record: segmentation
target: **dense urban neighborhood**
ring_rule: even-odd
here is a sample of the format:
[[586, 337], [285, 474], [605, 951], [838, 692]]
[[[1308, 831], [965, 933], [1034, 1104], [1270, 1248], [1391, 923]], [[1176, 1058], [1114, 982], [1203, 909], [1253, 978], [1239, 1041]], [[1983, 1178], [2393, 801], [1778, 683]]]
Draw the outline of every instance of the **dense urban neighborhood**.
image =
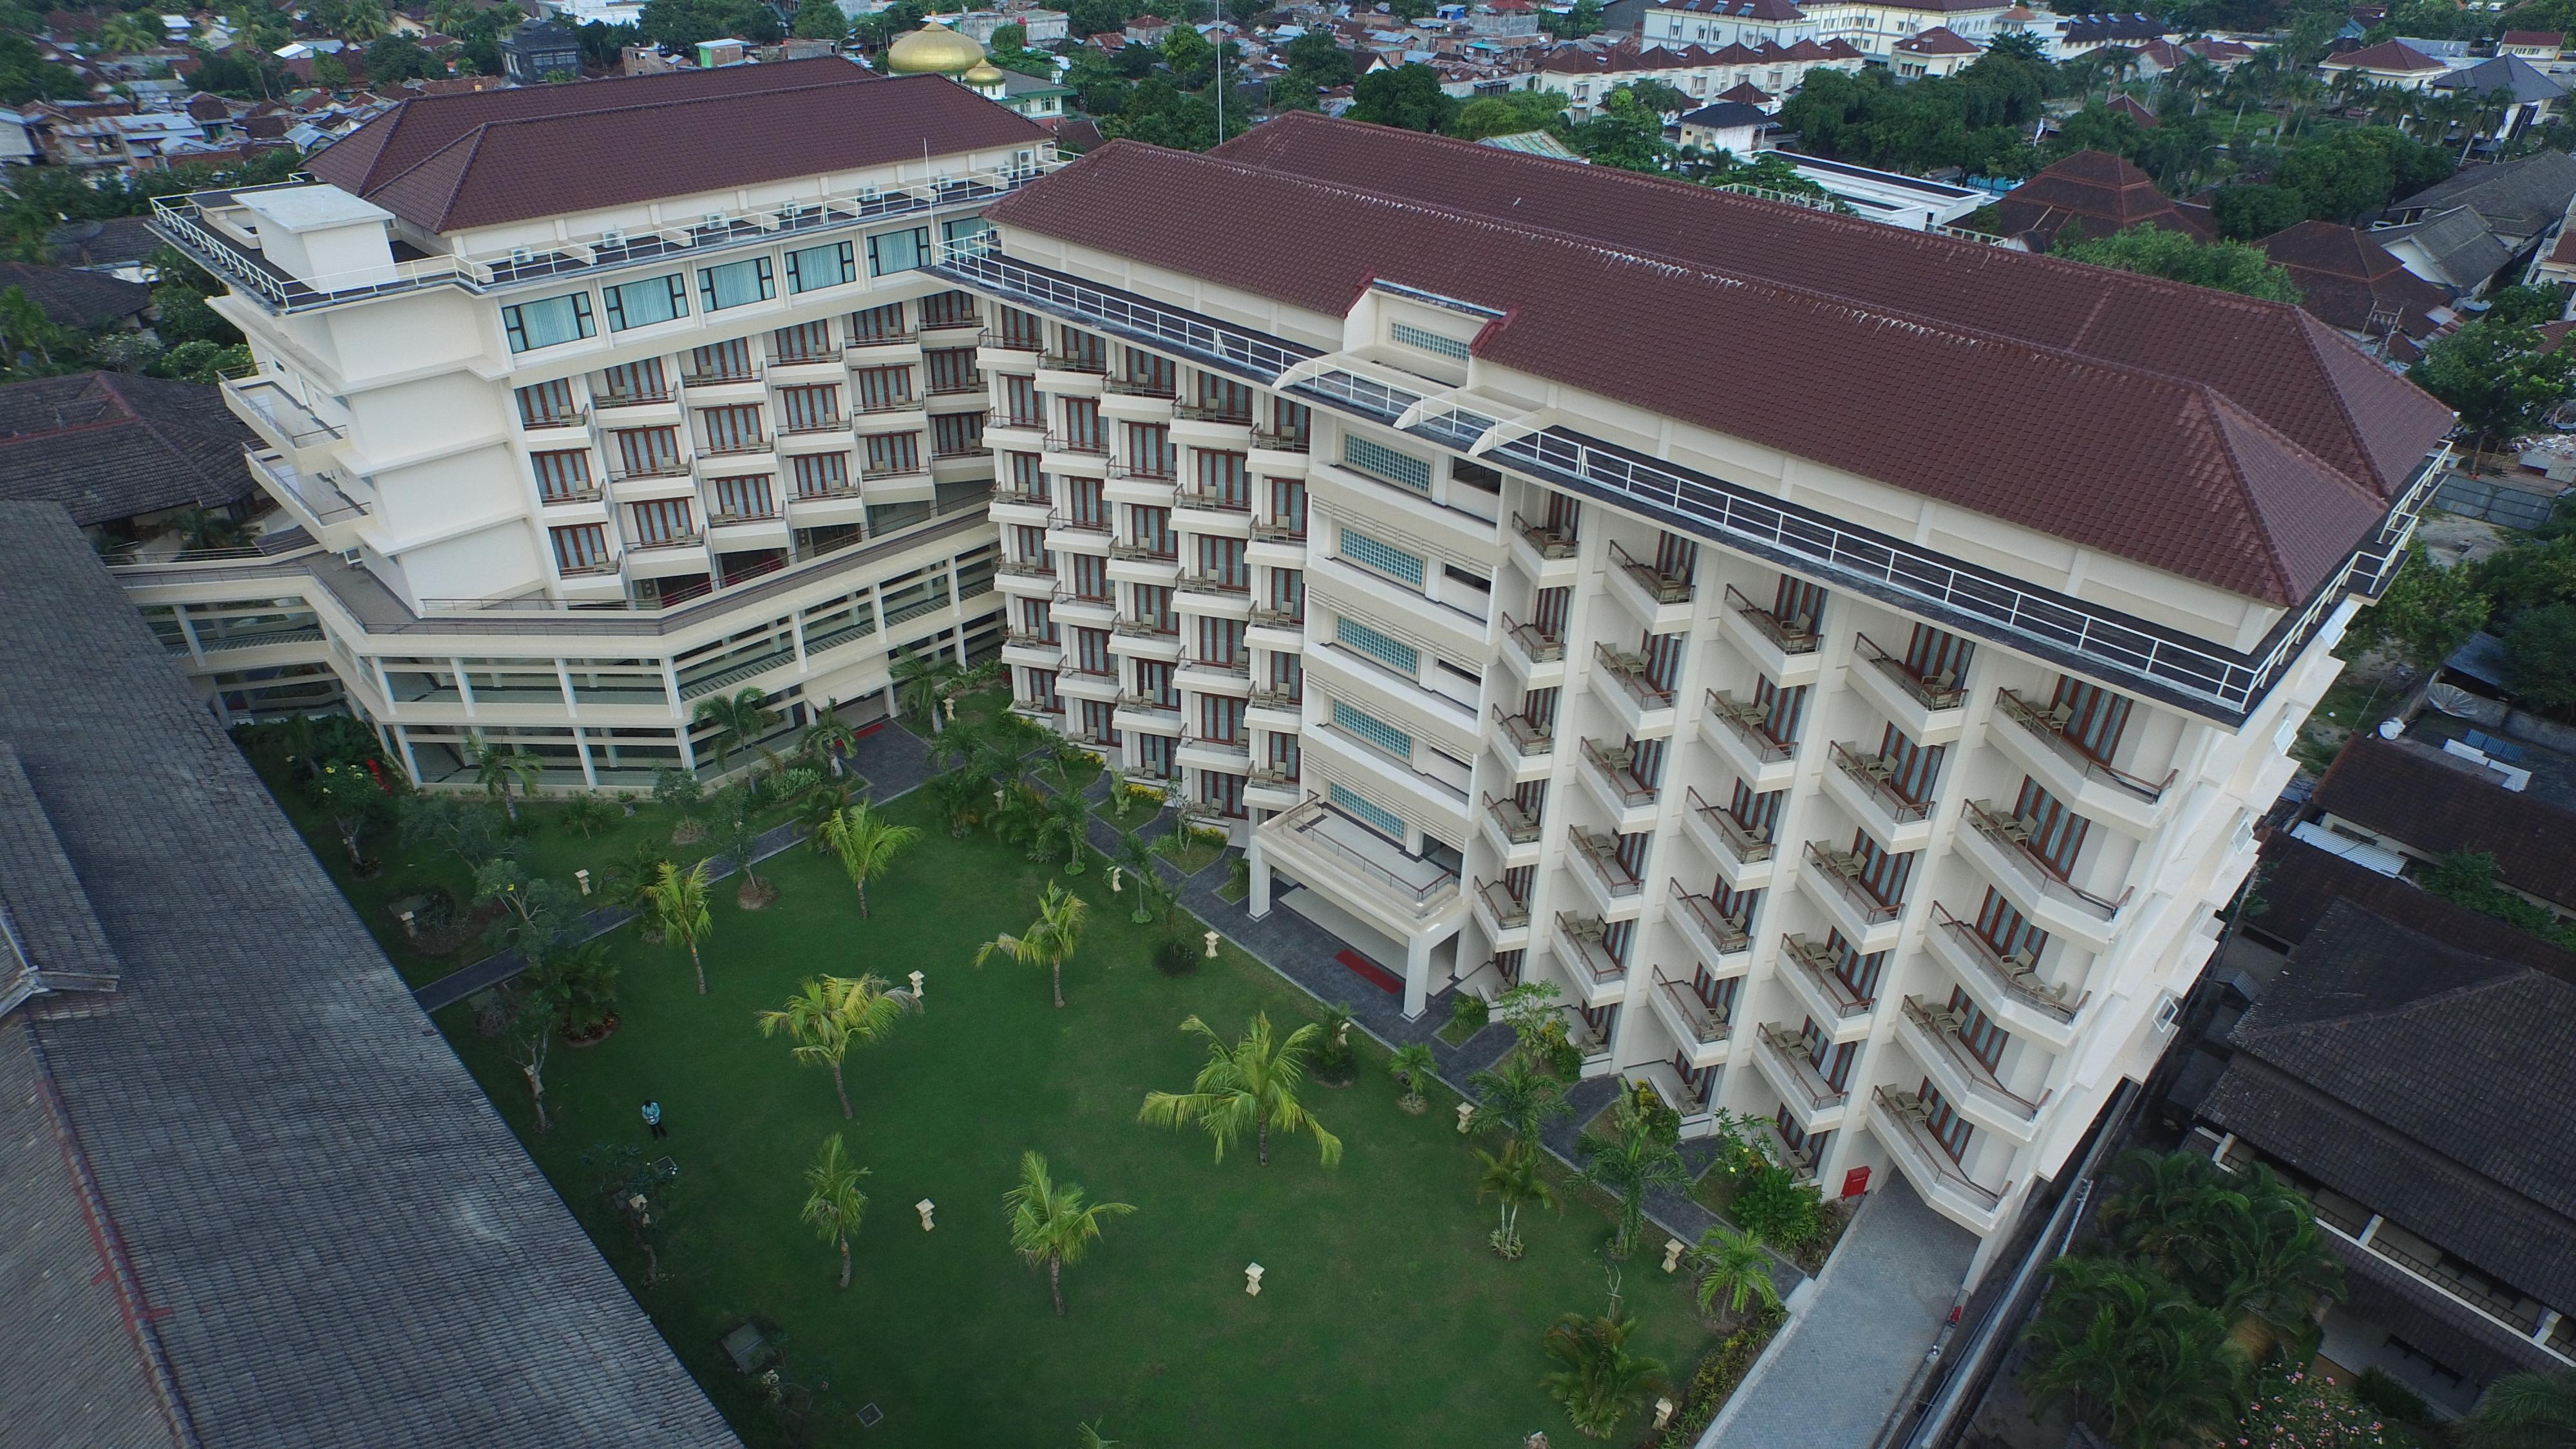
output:
[[2576, 1449], [2576, 46], [2576, 1], [2189, 0], [2123, 14], [1978, 0], [1085, 0], [939, 13], [910, 0], [349, 0], [41, 11], [0, 0], [0, 1281], [0, 1445], [1646, 1445], [1672, 1449]]

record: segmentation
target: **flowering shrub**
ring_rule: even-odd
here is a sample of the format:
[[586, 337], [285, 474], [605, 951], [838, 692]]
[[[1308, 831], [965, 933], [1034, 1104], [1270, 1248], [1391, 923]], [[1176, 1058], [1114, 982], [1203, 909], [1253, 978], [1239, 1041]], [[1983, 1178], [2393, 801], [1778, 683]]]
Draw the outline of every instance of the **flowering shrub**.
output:
[[2414, 1437], [2356, 1400], [2348, 1390], [2301, 1370], [2267, 1372], [2258, 1383], [2232, 1443], [2240, 1449], [2406, 1449], [2416, 1443]]

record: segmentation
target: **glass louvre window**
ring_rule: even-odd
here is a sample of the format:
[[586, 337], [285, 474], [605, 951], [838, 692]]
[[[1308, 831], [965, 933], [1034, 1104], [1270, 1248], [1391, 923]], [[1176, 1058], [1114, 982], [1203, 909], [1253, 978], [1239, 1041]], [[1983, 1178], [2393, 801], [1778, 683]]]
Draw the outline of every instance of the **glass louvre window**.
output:
[[776, 294], [772, 262], [764, 256], [700, 269], [700, 293], [706, 310], [712, 312], [773, 299]]
[[970, 392], [982, 388], [982, 379], [975, 369], [975, 354], [972, 348], [934, 349], [924, 352], [924, 362], [928, 391], [934, 395]]
[[884, 276], [918, 268], [929, 260], [929, 234], [927, 228], [915, 228], [867, 237], [870, 275]]
[[1397, 322], [1390, 324], [1390, 336], [1395, 342], [1461, 361], [1468, 360], [1469, 344], [1412, 325]]
[[663, 322], [686, 316], [688, 312], [688, 296], [684, 273], [672, 274], [604, 287], [605, 308], [610, 329], [617, 331]]
[[1331, 721], [1334, 726], [1409, 764], [1412, 757], [1413, 740], [1409, 734], [1342, 700], [1332, 702]]
[[846, 453], [826, 453], [793, 457], [790, 461], [792, 477], [797, 495], [801, 497], [826, 497], [849, 490], [848, 459]]
[[980, 323], [974, 295], [962, 291], [952, 290], [922, 298], [920, 306], [924, 326], [935, 328], [974, 326]]
[[1419, 589], [1425, 581], [1426, 562], [1423, 558], [1399, 549], [1345, 526], [1340, 531], [1340, 554], [1344, 558]]
[[677, 429], [668, 427], [614, 431], [611, 435], [617, 447], [620, 475], [630, 477], [669, 476], [682, 470], [679, 454]]
[[694, 384], [729, 381], [746, 381], [755, 378], [746, 339], [733, 339], [728, 341], [694, 348], [689, 355], [689, 364], [684, 373], [684, 381]]
[[643, 544], [665, 544], [694, 541], [696, 533], [690, 499], [669, 499], [635, 504], [628, 506], [636, 541]]
[[904, 324], [904, 309], [902, 303], [891, 303], [882, 306], [852, 313], [849, 318], [850, 337], [853, 343], [873, 343], [903, 340], [910, 335]]
[[919, 433], [870, 434], [862, 440], [865, 448], [865, 473], [871, 477], [919, 472]]
[[588, 450], [533, 453], [532, 459], [542, 496], [548, 501], [571, 501], [593, 492]]
[[1431, 481], [1430, 466], [1427, 462], [1364, 438], [1353, 436], [1344, 438], [1343, 461], [1345, 466], [1417, 492], [1428, 493]]
[[602, 384], [598, 392], [604, 401], [612, 403], [659, 401], [668, 399], [670, 392], [659, 357], [609, 368], [602, 375]]
[[854, 375], [859, 411], [870, 413], [905, 410], [914, 404], [913, 369], [907, 365], [858, 370]]
[[613, 561], [608, 548], [603, 524], [583, 524], [549, 529], [549, 533], [559, 571], [565, 573], [592, 571], [607, 568]]
[[712, 495], [712, 514], [714, 521], [722, 522], [731, 519], [758, 519], [774, 517], [777, 512], [773, 501], [771, 475], [763, 474], [711, 479], [708, 486]]
[[1337, 642], [1382, 663], [1411, 679], [1419, 676], [1419, 650], [1355, 620], [1343, 618], [1336, 625]]
[[814, 432], [837, 428], [841, 422], [838, 409], [838, 388], [830, 385], [787, 387], [780, 391], [781, 430], [787, 432]]
[[847, 241], [788, 251], [786, 256], [790, 290], [796, 294], [853, 282], [856, 278], [853, 244]]
[[596, 330], [590, 295], [586, 291], [505, 306], [501, 310], [510, 352], [520, 353], [594, 336]]
[[790, 363], [831, 361], [836, 359], [829, 322], [815, 322], [797, 326], [777, 329], [772, 332], [771, 348], [774, 361]]
[[581, 415], [568, 380], [558, 379], [515, 389], [523, 427], [541, 427], [580, 422]]
[[937, 415], [931, 419], [934, 444], [934, 456], [944, 458], [964, 456], [979, 452], [982, 447], [982, 430], [986, 416], [980, 412]]
[[1337, 782], [1329, 787], [1329, 798], [1332, 804], [1353, 818], [1400, 843], [1405, 835], [1404, 821], [1400, 817]]

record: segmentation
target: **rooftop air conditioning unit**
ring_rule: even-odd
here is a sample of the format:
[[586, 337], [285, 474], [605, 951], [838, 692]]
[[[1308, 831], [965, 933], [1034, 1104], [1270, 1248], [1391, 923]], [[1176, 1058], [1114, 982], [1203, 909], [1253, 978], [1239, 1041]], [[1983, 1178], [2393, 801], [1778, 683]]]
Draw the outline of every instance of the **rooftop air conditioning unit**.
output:
[[606, 248], [622, 247], [626, 241], [624, 230], [617, 228], [608, 228], [602, 232], [599, 245]]
[[515, 265], [524, 265], [530, 263], [533, 259], [533, 253], [530, 248], [523, 246], [512, 247], [510, 254], [510, 260]]

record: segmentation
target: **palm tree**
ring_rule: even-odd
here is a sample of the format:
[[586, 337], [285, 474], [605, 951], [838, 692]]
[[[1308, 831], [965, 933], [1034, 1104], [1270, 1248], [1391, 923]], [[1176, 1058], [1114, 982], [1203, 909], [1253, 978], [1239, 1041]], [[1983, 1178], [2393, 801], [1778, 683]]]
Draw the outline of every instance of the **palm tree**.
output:
[[2118, 1449], [2159, 1449], [2170, 1441], [2201, 1442], [2235, 1421], [2243, 1406], [2247, 1359], [2230, 1337], [2226, 1320], [2151, 1269], [2135, 1269], [2107, 1259], [2073, 1257], [2052, 1263], [2050, 1293], [2025, 1336], [2034, 1351], [2021, 1383], [2037, 1410], [2065, 1401], [2107, 1433]]
[[538, 757], [515, 746], [495, 746], [479, 741], [475, 747], [476, 778], [488, 794], [499, 799], [511, 821], [517, 819], [513, 790], [514, 785], [523, 790], [531, 790], [542, 771], [542, 763]]
[[1104, 1218], [1134, 1213], [1133, 1205], [1109, 1201], [1085, 1206], [1079, 1185], [1053, 1183], [1044, 1157], [1032, 1150], [1022, 1156], [1019, 1185], [1003, 1196], [1009, 1214], [1011, 1247], [1031, 1266], [1047, 1269], [1057, 1317], [1066, 1314], [1060, 1275], [1064, 1266], [1077, 1264], [1100, 1235]]
[[820, 1239], [838, 1248], [841, 1260], [839, 1287], [846, 1291], [851, 1281], [850, 1238], [859, 1228], [869, 1201], [858, 1185], [869, 1170], [845, 1164], [842, 1134], [829, 1137], [804, 1176], [809, 1189], [799, 1220], [815, 1229]]
[[888, 982], [872, 973], [853, 978], [827, 977], [807, 980], [782, 1009], [758, 1011], [755, 1019], [764, 1038], [784, 1031], [795, 1044], [791, 1056], [802, 1065], [828, 1065], [845, 1119], [854, 1117], [843, 1078], [843, 1062], [851, 1046], [872, 1044], [887, 1037], [902, 1014], [920, 1010], [918, 999], [909, 990], [889, 989]]
[[119, 54], [131, 54], [158, 48], [166, 38], [160, 26], [140, 13], [126, 13], [111, 17], [102, 26], [99, 33], [99, 41], [106, 50]]
[[358, 0], [345, 8], [339, 22], [340, 37], [360, 47], [386, 35], [391, 29], [391, 20], [380, 0]]
[[1078, 792], [1063, 790], [1047, 798], [1044, 816], [1038, 827], [1038, 840], [1042, 848], [1060, 841], [1068, 853], [1067, 874], [1080, 875], [1085, 871], [1084, 857], [1088, 850], [1088, 829], [1091, 818], [1091, 804]]
[[932, 777], [925, 785], [948, 822], [952, 837], [962, 837], [989, 798], [991, 787], [988, 779], [963, 766]]
[[1523, 1250], [1516, 1223], [1521, 1207], [1535, 1204], [1556, 1211], [1557, 1199], [1541, 1168], [1541, 1161], [1537, 1147], [1520, 1139], [1507, 1142], [1500, 1156], [1476, 1149], [1483, 1166], [1477, 1190], [1478, 1201], [1493, 1197], [1500, 1203], [1500, 1226], [1488, 1239], [1499, 1256], [1515, 1260]]
[[2524, 1372], [2507, 1375], [2495, 1381], [2471, 1415], [2460, 1426], [2462, 1440], [2472, 1449], [2562, 1449], [2576, 1442], [2576, 1372], [2562, 1370], [2554, 1373]]
[[942, 706], [956, 689], [965, 672], [954, 660], [935, 653], [908, 651], [898, 657], [891, 669], [899, 706], [907, 712], [928, 717], [934, 737], [943, 731]]
[[1087, 916], [1087, 902], [1051, 880], [1038, 903], [1038, 917], [1020, 935], [1003, 934], [981, 945], [973, 961], [979, 967], [994, 954], [1002, 954], [1028, 965], [1045, 965], [1051, 970], [1056, 1008], [1065, 1007], [1061, 984], [1061, 969], [1078, 947]]
[[1684, 1188], [1690, 1177], [1673, 1144], [1657, 1131], [1653, 1122], [1624, 1101], [1614, 1112], [1614, 1137], [1586, 1136], [1579, 1147], [1585, 1163], [1569, 1180], [1574, 1186], [1608, 1191], [1618, 1202], [1617, 1230], [1611, 1247], [1612, 1257], [1625, 1258], [1642, 1227], [1645, 1195], [1656, 1187]]
[[1436, 1073], [1436, 1059], [1428, 1044], [1416, 1042], [1397, 1049], [1390, 1058], [1389, 1071], [1405, 1088], [1399, 1104], [1407, 1112], [1418, 1114], [1426, 1108], [1424, 1088]]
[[1697, 1301], [1703, 1313], [1723, 1297], [1732, 1319], [1742, 1319], [1749, 1305], [1757, 1303], [1766, 1311], [1778, 1311], [1783, 1303], [1774, 1281], [1772, 1258], [1755, 1233], [1713, 1225], [1706, 1230], [1691, 1255], [1691, 1263], [1698, 1272]]
[[1495, 1069], [1477, 1072], [1469, 1078], [1469, 1086], [1481, 1096], [1476, 1118], [1490, 1127], [1518, 1139], [1536, 1141], [1549, 1121], [1570, 1114], [1572, 1109], [1565, 1101], [1564, 1083], [1535, 1067], [1524, 1055], [1516, 1053]]
[[699, 945], [712, 933], [712, 922], [707, 903], [706, 861], [700, 861], [683, 874], [672, 862], [662, 862], [658, 878], [644, 892], [644, 915], [666, 939], [686, 945], [696, 969], [698, 994], [708, 994]]
[[729, 696], [720, 694], [701, 701], [692, 717], [692, 725], [714, 724], [718, 731], [709, 742], [716, 755], [716, 768], [720, 775], [727, 769], [731, 748], [758, 739], [776, 722], [777, 715], [763, 706], [767, 695], [757, 688], [745, 688]]
[[1117, 1441], [1106, 1439], [1094, 1423], [1076, 1423], [1077, 1439], [1076, 1449], [1116, 1449]]
[[1168, 922], [1171, 907], [1177, 903], [1177, 894], [1160, 874], [1155, 864], [1155, 851], [1132, 829], [1122, 831], [1118, 851], [1118, 860], [1135, 891], [1136, 904], [1131, 919], [1138, 924], [1146, 924], [1160, 916]]
[[1567, 1313], [1546, 1332], [1544, 1345], [1548, 1355], [1565, 1367], [1542, 1376], [1542, 1386], [1563, 1403], [1576, 1428], [1587, 1437], [1606, 1440], [1637, 1402], [1667, 1385], [1665, 1366], [1660, 1360], [1629, 1354], [1625, 1345], [1635, 1321]]
[[1266, 1014], [1256, 1014], [1240, 1042], [1228, 1046], [1194, 1014], [1180, 1028], [1207, 1039], [1208, 1058], [1189, 1093], [1148, 1092], [1139, 1119], [1152, 1125], [1200, 1126], [1214, 1139], [1216, 1160], [1220, 1162], [1228, 1144], [1250, 1130], [1255, 1137], [1258, 1161], [1266, 1167], [1268, 1136], [1274, 1125], [1284, 1133], [1308, 1132], [1318, 1141], [1323, 1166], [1335, 1166], [1341, 1155], [1341, 1143], [1298, 1100], [1310, 1056], [1323, 1035], [1320, 1025], [1305, 1023], [1282, 1039], [1275, 1038]]
[[2130, 1152], [2114, 1166], [2124, 1188], [2105, 1199], [2101, 1217], [2122, 1249], [2212, 1306], [2230, 1323], [2232, 1336], [2249, 1359], [2258, 1360], [2279, 1342], [2302, 1333], [2319, 1306], [2342, 1292], [2341, 1265], [2319, 1235], [2307, 1199], [2261, 1163], [2230, 1174], [2199, 1154]]
[[800, 738], [800, 748], [810, 755], [828, 762], [832, 774], [837, 777], [842, 773], [844, 758], [854, 749], [857, 736], [854, 730], [830, 708], [819, 713]]
[[876, 815], [866, 802], [836, 810], [815, 831], [821, 842], [838, 856], [856, 891], [862, 918], [870, 914], [866, 891], [869, 880], [883, 874], [899, 854], [919, 839], [919, 828], [894, 824]]

